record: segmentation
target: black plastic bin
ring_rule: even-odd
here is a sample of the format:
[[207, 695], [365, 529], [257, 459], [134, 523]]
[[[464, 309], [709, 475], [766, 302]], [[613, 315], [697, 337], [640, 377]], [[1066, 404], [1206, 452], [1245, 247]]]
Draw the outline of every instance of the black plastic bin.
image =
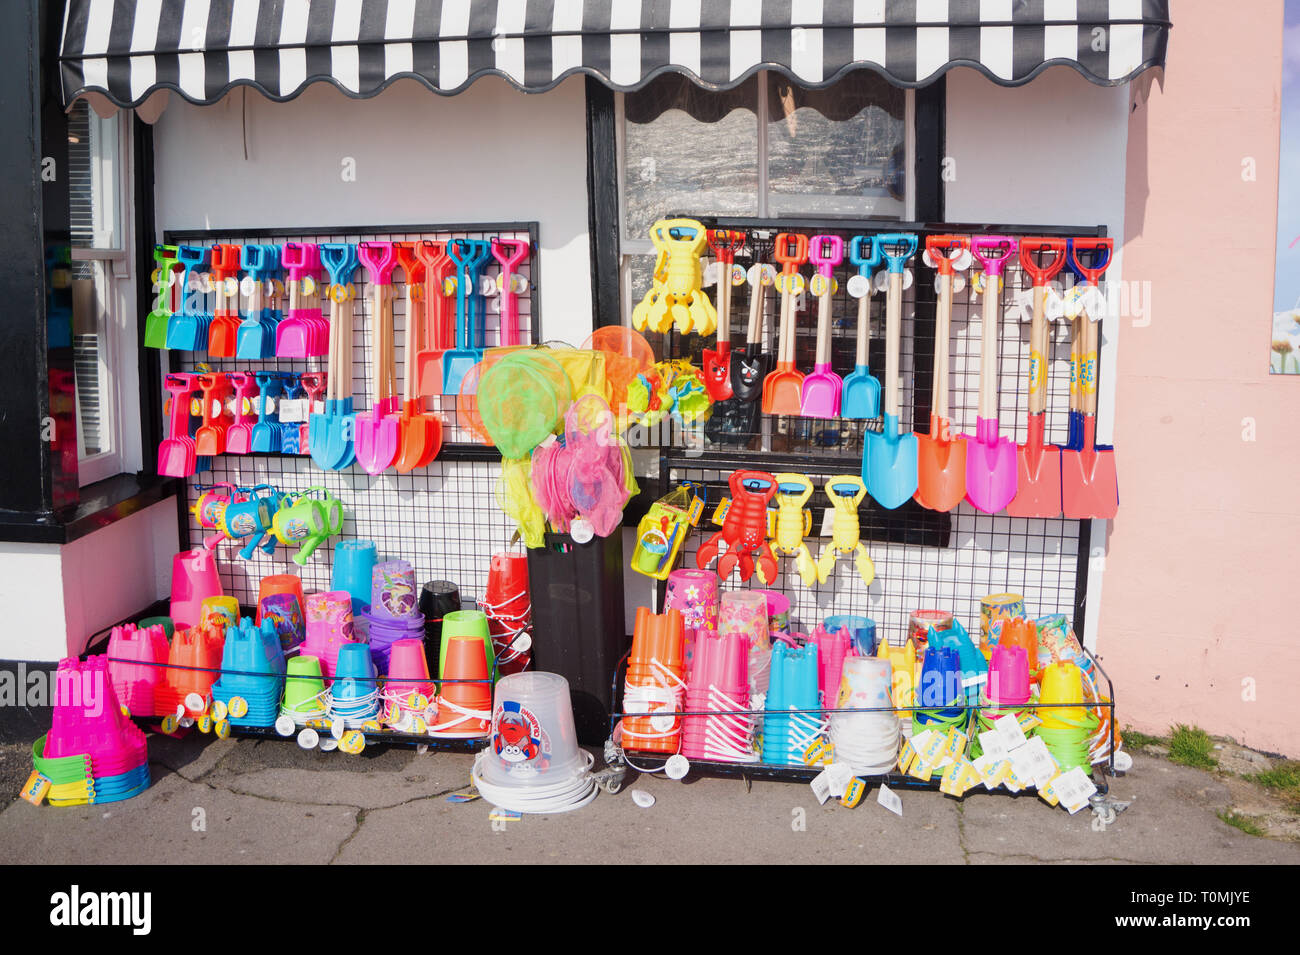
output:
[[578, 738], [581, 743], [599, 745], [608, 738], [610, 713], [617, 711], [617, 701], [611, 698], [612, 673], [631, 642], [625, 631], [622, 528], [607, 538], [597, 538], [579, 545], [566, 535], [547, 534], [545, 547], [527, 550], [533, 624], [532, 669], [557, 673], [569, 682]]

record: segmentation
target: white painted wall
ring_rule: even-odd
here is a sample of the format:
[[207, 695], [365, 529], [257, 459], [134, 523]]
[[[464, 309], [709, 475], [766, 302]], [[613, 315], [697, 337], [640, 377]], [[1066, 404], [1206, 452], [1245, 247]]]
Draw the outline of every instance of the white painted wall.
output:
[[[289, 103], [274, 103], [254, 93], [234, 92], [216, 106], [194, 107], [175, 96], [155, 127], [157, 220], [159, 229], [202, 228], [349, 226], [538, 220], [540, 227], [541, 260], [540, 279], [544, 337], [580, 343], [591, 330], [584, 83], [576, 77], [543, 94], [525, 95], [497, 78], [484, 78], [456, 97], [439, 97], [413, 81], [399, 82], [375, 98], [354, 101], [327, 84], [314, 84]], [[355, 181], [344, 181], [345, 168], [355, 165]]]
[[93, 634], [121, 620], [131, 617], [156, 600], [167, 597], [170, 592], [171, 558], [180, 549], [175, 499], [167, 499], [64, 546], [61, 554], [66, 633], [65, 654], [80, 654]]
[[[955, 177], [945, 188], [945, 211], [948, 221], [1044, 225], [1104, 225], [1117, 240], [1113, 263], [1106, 274], [1106, 281], [1117, 288], [1122, 276], [1121, 240], [1124, 235], [1125, 183], [1130, 87], [1097, 87], [1066, 67], [1053, 67], [1022, 88], [1001, 88], [972, 70], [958, 69], [947, 74], [946, 149]], [[1113, 313], [1103, 322], [1098, 391], [1097, 442], [1109, 443], [1115, 414], [1116, 357], [1122, 316]], [[1108, 523], [1094, 520], [1089, 571], [1087, 632], [1082, 635], [1088, 646], [1095, 649]]]
[[0, 543], [0, 606], [5, 607], [5, 625], [0, 631], [0, 658], [34, 661], [55, 661], [65, 655], [66, 635], [64, 598], [59, 544]]
[[0, 659], [54, 661], [83, 652], [92, 634], [133, 615], [170, 592], [170, 558], [179, 550], [175, 499], [168, 499], [66, 545], [9, 543], [0, 544], [0, 606], [5, 606], [5, 627], [0, 630]]

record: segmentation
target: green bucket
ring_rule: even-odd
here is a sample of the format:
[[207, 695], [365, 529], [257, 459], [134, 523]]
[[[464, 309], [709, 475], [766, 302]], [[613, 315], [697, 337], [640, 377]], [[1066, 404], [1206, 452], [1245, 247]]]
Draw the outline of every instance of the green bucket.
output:
[[321, 716], [327, 710], [321, 695], [325, 691], [320, 659], [314, 656], [299, 655], [291, 657], [287, 660], [286, 679], [282, 707], [283, 711], [305, 717]]
[[171, 618], [166, 616], [158, 616], [141, 619], [137, 624], [137, 629], [146, 629], [157, 624], [163, 626], [168, 640], [170, 641], [174, 636], [174, 624]]
[[483, 639], [488, 673], [495, 679], [495, 655], [486, 614], [478, 610], [460, 610], [446, 613], [443, 618], [439, 656], [438, 677], [442, 679], [450, 638], [454, 636], [471, 636]]

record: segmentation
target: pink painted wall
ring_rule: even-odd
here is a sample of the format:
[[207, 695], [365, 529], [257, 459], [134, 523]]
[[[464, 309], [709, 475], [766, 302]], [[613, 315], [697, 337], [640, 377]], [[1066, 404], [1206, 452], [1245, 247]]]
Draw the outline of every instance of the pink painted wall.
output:
[[[1120, 721], [1151, 732], [1185, 721], [1262, 749], [1300, 756], [1300, 641], [1295, 634], [1297, 577], [1300, 572], [1300, 435], [1295, 424], [1300, 401], [1300, 378], [1268, 375], [1276, 211], [1282, 17], [1281, 0], [1253, 5], [1249, 16], [1223, 16], [1216, 4], [1180, 4], [1175, 7], [1163, 92], [1157, 85], [1129, 118], [1123, 279], [1150, 283], [1150, 324], [1140, 328], [1126, 318], [1121, 326], [1114, 438], [1121, 477], [1121, 509], [1111, 529], [1099, 619], [1098, 651], [1116, 683]], [[1243, 181], [1243, 160], [1255, 160], [1257, 180]]]

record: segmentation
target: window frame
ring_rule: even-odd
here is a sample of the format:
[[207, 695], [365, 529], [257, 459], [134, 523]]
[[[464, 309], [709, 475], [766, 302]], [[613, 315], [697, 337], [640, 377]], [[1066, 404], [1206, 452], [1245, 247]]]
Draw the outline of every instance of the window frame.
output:
[[[618, 286], [621, 324], [630, 326], [632, 311], [636, 303], [632, 296], [630, 258], [654, 254], [654, 248], [649, 239], [631, 238], [626, 235], [626, 128], [625, 93], [619, 92], [614, 95], [615, 164], [617, 177]], [[770, 71], [762, 70], [757, 74], [756, 107], [758, 166], [757, 219], [771, 218], [768, 167], [770, 157], [768, 144]], [[904, 195], [904, 211], [900, 221], [914, 221], [917, 213], [917, 182], [918, 174], [917, 151], [917, 90], [904, 89], [904, 146], [906, 175]]]
[[116, 245], [104, 247], [71, 247], [72, 262], [100, 263], [105, 286], [103, 290], [103, 312], [98, 317], [99, 358], [102, 377], [101, 435], [108, 448], [88, 456], [81, 453], [80, 402], [75, 403], [78, 416], [78, 486], [83, 487], [125, 473], [136, 473], [142, 469], [142, 437], [139, 390], [137, 276], [131, 252], [136, 238], [134, 175], [136, 159], [130, 111], [122, 110], [106, 121], [116, 124], [116, 144], [115, 183], [117, 208]]

